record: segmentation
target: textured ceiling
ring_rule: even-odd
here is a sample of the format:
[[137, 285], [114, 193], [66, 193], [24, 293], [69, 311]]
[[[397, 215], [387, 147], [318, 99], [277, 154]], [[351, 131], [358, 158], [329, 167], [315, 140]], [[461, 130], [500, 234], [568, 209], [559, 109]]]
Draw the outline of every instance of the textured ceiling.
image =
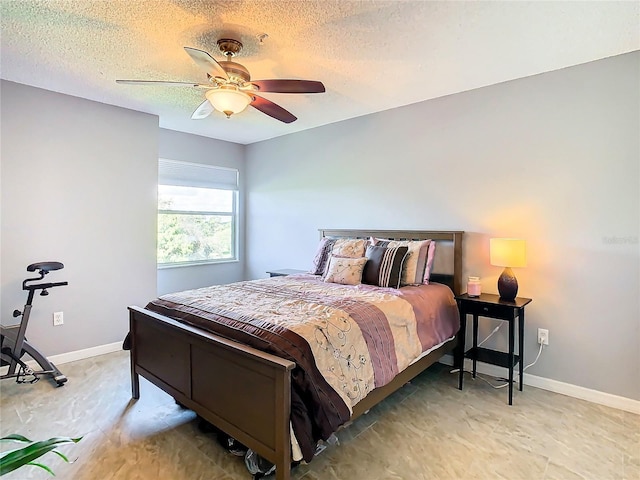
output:
[[[162, 127], [245, 144], [391, 108], [561, 68], [640, 49], [640, 2], [552, 2], [372, 1], [320, 0], [281, 1], [129, 0], [15, 1], [1, 0], [0, 4], [1, 26], [0, 75], [3, 79], [159, 115]], [[229, 119], [217, 111], [204, 120], [190, 120], [191, 114], [204, 99], [203, 90], [187, 87], [116, 85], [115, 79], [139, 79], [205, 82], [205, 76], [181, 47], [189, 46], [208, 51], [221, 61], [215, 42], [223, 36], [242, 40], [246, 48], [234, 60], [248, 67], [253, 79], [284, 78], [321, 80], [328, 92], [309, 95], [263, 94], [299, 117], [296, 122], [286, 125], [251, 108]], [[260, 34], [268, 34], [262, 45], [257, 38]]]

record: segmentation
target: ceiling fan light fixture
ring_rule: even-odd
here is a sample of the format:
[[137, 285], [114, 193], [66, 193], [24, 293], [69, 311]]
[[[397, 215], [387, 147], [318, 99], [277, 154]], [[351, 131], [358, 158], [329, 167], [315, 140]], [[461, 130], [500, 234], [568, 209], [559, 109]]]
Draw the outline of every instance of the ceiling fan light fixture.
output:
[[215, 109], [224, 113], [228, 118], [233, 114], [241, 113], [252, 101], [252, 97], [246, 93], [239, 90], [235, 87], [224, 87], [208, 90], [205, 94], [208, 101], [212, 104]]

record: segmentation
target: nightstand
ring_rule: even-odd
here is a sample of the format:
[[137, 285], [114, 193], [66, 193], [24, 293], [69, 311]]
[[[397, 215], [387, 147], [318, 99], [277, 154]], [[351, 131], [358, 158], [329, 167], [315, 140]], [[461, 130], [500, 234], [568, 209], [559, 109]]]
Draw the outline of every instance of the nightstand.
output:
[[[470, 297], [466, 293], [456, 297], [459, 311], [461, 328], [460, 339], [460, 345], [457, 351], [457, 363], [460, 367], [459, 378], [459, 390], [463, 385], [463, 372], [464, 358], [470, 358], [473, 362], [472, 376], [476, 378], [476, 363], [479, 361], [508, 368], [509, 374], [509, 405], [512, 405], [513, 393], [513, 371], [515, 366], [519, 364], [519, 391], [523, 390], [524, 336], [525, 306], [533, 300], [528, 298], [516, 297], [514, 301], [501, 300], [498, 295], [490, 294], [482, 294], [478, 297]], [[492, 350], [478, 346], [478, 320], [479, 316], [507, 321], [509, 325], [509, 353]], [[473, 315], [473, 347], [465, 352], [466, 319], [468, 314]], [[514, 352], [515, 336], [514, 332], [516, 320], [518, 318], [518, 337], [519, 342], [518, 356]]]
[[290, 269], [280, 269], [278, 270], [271, 270], [266, 272], [271, 276], [269, 277], [285, 276], [297, 274], [301, 274], [306, 273], [304, 270]]

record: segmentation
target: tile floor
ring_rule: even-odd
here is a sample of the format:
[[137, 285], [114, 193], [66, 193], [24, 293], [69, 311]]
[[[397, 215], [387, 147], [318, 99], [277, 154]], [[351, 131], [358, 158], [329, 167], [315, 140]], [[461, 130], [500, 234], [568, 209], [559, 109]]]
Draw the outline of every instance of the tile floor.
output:
[[[311, 463], [294, 468], [293, 478], [301, 480], [418, 479], [508, 479], [512, 480], [547, 479], [640, 480], [640, 416], [526, 386], [525, 392], [514, 392], [514, 406], [508, 407], [506, 389], [495, 390], [481, 380], [466, 380], [463, 392], [456, 388], [457, 376], [449, 373], [450, 367], [436, 364], [339, 434], [340, 445], [331, 445]], [[142, 379], [140, 400], [132, 401], [130, 397], [128, 356], [126, 352], [118, 352], [59, 366], [70, 380], [63, 388], [56, 388], [45, 379], [34, 385], [20, 385], [5, 379], [0, 385], [0, 434], [19, 433], [30, 438], [43, 439], [53, 436], [85, 436], [80, 443], [60, 448], [74, 463], [66, 464], [52, 453], [40, 459], [55, 471], [57, 479], [92, 480], [210, 480], [251, 479], [242, 460], [225, 452], [211, 435], [200, 432], [192, 412], [180, 409], [169, 396]], [[27, 467], [6, 475], [6, 479], [51, 479], [50, 475], [35, 467]]]

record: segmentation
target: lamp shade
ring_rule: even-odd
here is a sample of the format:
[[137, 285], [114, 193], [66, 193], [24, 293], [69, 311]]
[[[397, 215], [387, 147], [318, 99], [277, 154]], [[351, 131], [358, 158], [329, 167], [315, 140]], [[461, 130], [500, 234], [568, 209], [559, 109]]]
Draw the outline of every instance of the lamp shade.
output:
[[251, 102], [252, 100], [251, 96], [244, 92], [240, 91], [234, 87], [219, 87], [221, 88], [208, 90], [205, 95], [209, 102], [213, 105], [215, 109], [222, 112], [228, 117], [234, 114], [242, 112]]
[[510, 267], [526, 267], [526, 245], [525, 240], [521, 239], [507, 238], [492, 238], [490, 241], [490, 263], [495, 266]]

